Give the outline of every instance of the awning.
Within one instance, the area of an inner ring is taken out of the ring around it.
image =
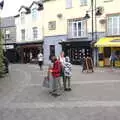
[[[104,38],[100,38],[97,43],[96,42],[94,46],[97,47],[120,47],[120,37],[106,37]]]

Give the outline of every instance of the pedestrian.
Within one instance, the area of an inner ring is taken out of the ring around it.
[[[32,62],[32,58],[33,58],[32,52],[30,52],[30,64]]]
[[[71,90],[71,86],[70,82],[71,84],[70,80],[71,82],[72,70],[72,64],[70,62],[69,57],[65,57],[64,70],[64,77],[65,79],[64,80],[65,84],[64,88],[65,86],[64,90],[67,91],[71,91],[72,89]]]
[[[53,92],[52,90],[51,94],[56,97],[61,95],[60,91],[61,93],[61,88],[60,77],[60,73],[61,67],[60,69],[61,65],[60,61],[55,57],[57,56],[54,56],[51,58],[53,63],[53,68],[48,71],[51,72],[53,77]]]
[[[111,66],[114,67],[115,67],[115,62],[117,59],[116,54],[115,56],[115,52],[112,52],[110,58],[109,58]]]
[[[61,63],[62,68],[61,71],[61,76],[63,80],[63,86],[65,90],[65,82],[64,78],[65,80],[64,75],[64,65],[65,61],[64,52],[62,51],[59,57],[59,59]]]
[[[38,63],[40,67],[40,70],[44,69],[42,68],[43,64],[43,54],[40,52],[39,51],[37,58],[38,56]]]

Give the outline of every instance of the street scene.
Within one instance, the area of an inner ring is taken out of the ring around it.
[[[0,120],[120,120],[120,93],[119,95],[120,87],[120,11],[119,0],[0,0]]]
[[[68,92],[63,92],[61,96],[59,96],[56,98],[50,95],[49,93],[49,89],[44,88],[42,85],[43,80],[45,75],[46,75],[47,66],[43,66],[44,71],[40,71],[38,65],[24,64],[11,64],[9,67],[10,72],[5,78],[1,79],[0,80],[0,120],[29,120],[27,119],[34,120],[60,120],[58,119],[67,120],[96,120],[100,119],[107,120],[119,120],[120,118],[119,111],[120,113],[120,95],[119,97],[120,81],[119,77],[120,73],[120,69],[116,69],[106,68],[107,69],[100,68],[96,68],[94,69],[94,73],[82,73],[81,70],[82,69],[80,66],[76,66],[74,65],[72,70],[73,74],[71,81],[72,87],[72,91]]]

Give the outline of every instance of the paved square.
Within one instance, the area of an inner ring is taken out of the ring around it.
[[[95,68],[95,72],[93,73],[82,73],[81,71],[81,67],[79,66],[73,66],[73,71],[72,69],[73,74],[71,82],[72,84],[72,91],[70,92],[65,92],[60,96],[56,98],[55,98],[49,94],[49,90],[42,87],[42,82],[46,74],[47,68],[47,66],[44,66],[44,71],[40,71],[38,65],[32,64],[24,64],[26,65],[18,64],[12,64],[14,65],[10,65],[10,73],[4,78],[0,80],[0,116],[0,120],[120,120],[120,93],[119,95],[120,87],[120,69],[102,68]]]

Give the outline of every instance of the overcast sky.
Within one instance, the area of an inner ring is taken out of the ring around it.
[[[2,12],[1,10],[1,15],[0,16],[5,17],[13,16],[16,15],[21,5],[23,5],[30,6],[32,2],[33,1],[35,0],[8,0],[4,0],[4,6]],[[1,3],[2,0],[0,0]],[[39,0],[36,0],[37,1]]]

